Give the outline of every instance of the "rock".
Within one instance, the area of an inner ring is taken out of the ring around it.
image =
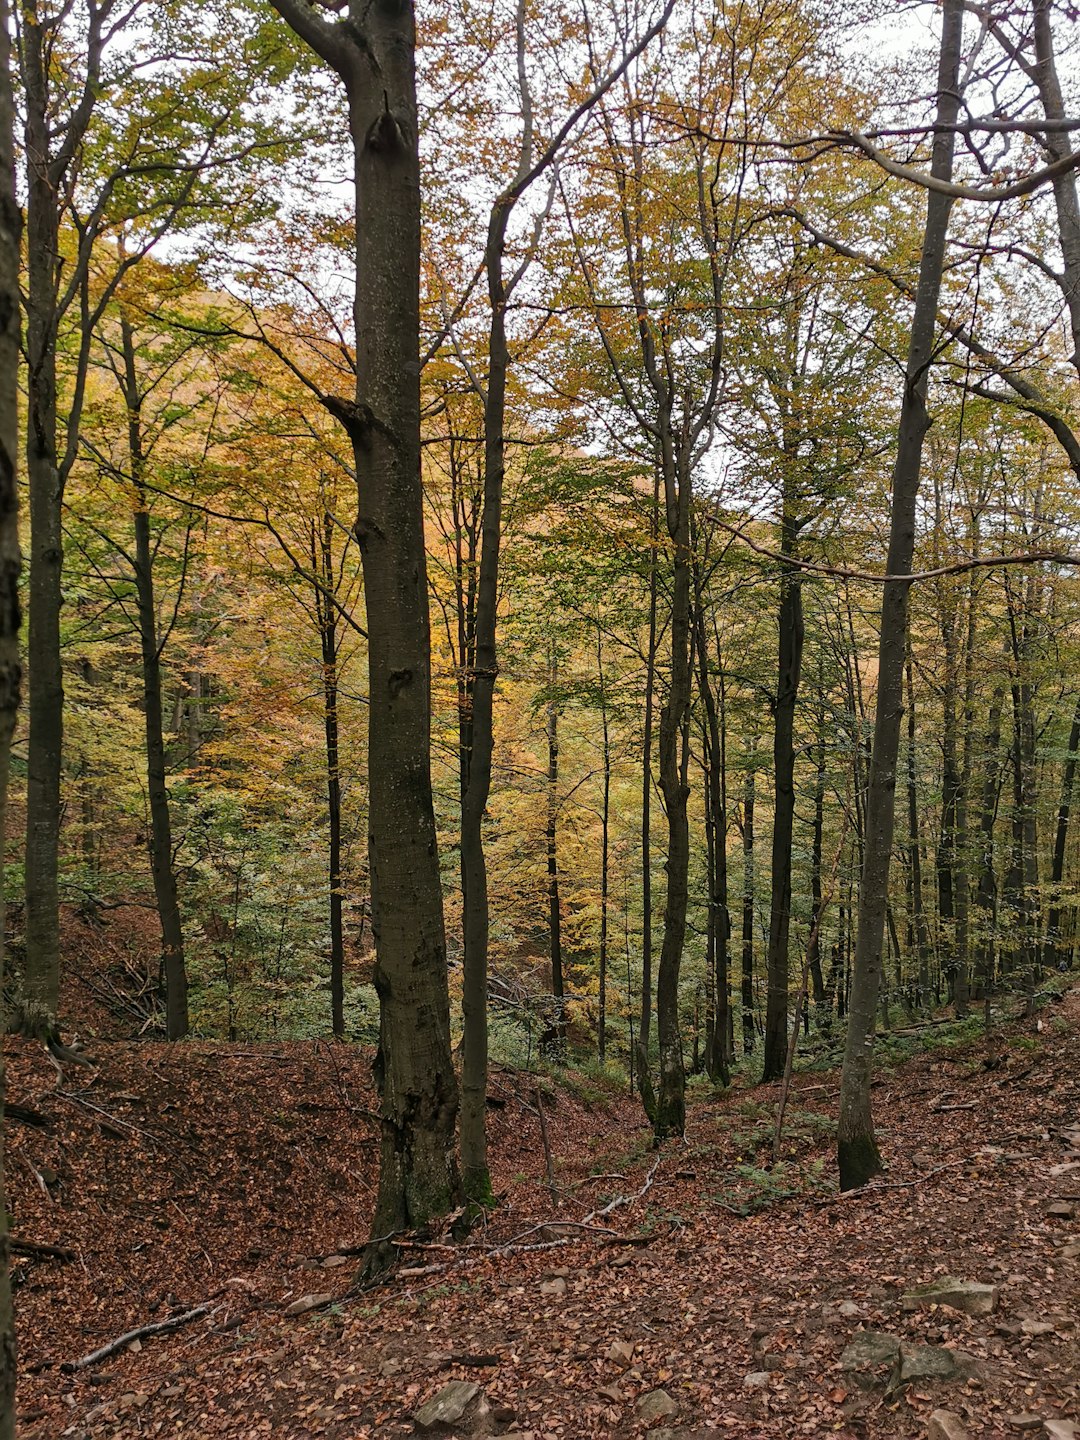
[[[949,1411],[940,1409],[934,1411],[929,1418],[927,1430],[927,1440],[968,1440],[968,1433],[959,1416]]]
[[[1032,1430],[1041,1429],[1043,1424],[1042,1417],[1038,1415],[1029,1413],[1007,1414],[1003,1417],[1004,1423],[1015,1429],[1022,1430]]]
[[[288,1316],[299,1316],[320,1308],[332,1302],[334,1297],[331,1293],[312,1293],[299,1298],[287,1306],[284,1313]]]
[[[1075,1217],[1076,1209],[1075,1205],[1065,1200],[1055,1200],[1047,1206],[1045,1213],[1049,1217],[1057,1219],[1071,1220]]]
[[[664,1389],[658,1389],[641,1396],[636,1403],[636,1408],[641,1419],[647,1422],[659,1419],[672,1417],[678,1414],[678,1405]]]
[[[560,1299],[566,1296],[567,1289],[566,1280],[560,1276],[540,1284],[540,1295]]]
[[[854,1335],[840,1357],[840,1368],[845,1371],[856,1371],[895,1363],[900,1355],[901,1342],[897,1336],[882,1332],[863,1330]]]
[[[1057,1328],[1053,1323],[1031,1320],[1022,1321],[1021,1330],[1024,1335],[1035,1337],[1039,1337],[1055,1333]]]
[[[991,1314],[998,1303],[999,1287],[978,1282],[961,1280],[954,1277],[945,1277],[940,1280],[910,1292],[903,1297],[902,1303],[905,1309],[922,1308],[935,1304],[944,1305],[971,1316],[983,1316]]]
[[[321,1263],[321,1268],[326,1269],[334,1269],[348,1264],[348,1257],[340,1254],[335,1254],[326,1257]]]
[[[1049,1440],[1075,1440],[1080,1433],[1080,1429],[1075,1422],[1063,1419],[1048,1419],[1043,1422]]]
[[[608,1359],[627,1369],[633,1362],[635,1348],[633,1343],[624,1341],[613,1341],[606,1353]]]
[[[390,1356],[382,1360],[379,1367],[380,1374],[385,1377],[390,1377],[400,1372],[402,1368],[402,1363],[398,1358]]]
[[[903,1342],[900,1346],[899,1358],[893,1378],[893,1386],[913,1382],[956,1379],[972,1375],[979,1364],[973,1356],[941,1346],[919,1345]]]
[[[490,1408],[486,1396],[479,1385],[473,1382],[456,1380],[448,1383],[413,1414],[415,1428],[424,1432],[455,1429],[473,1433],[483,1433],[490,1416]]]
[[[768,1387],[770,1379],[770,1372],[766,1371],[758,1371],[747,1374],[744,1378],[742,1383],[744,1388],[751,1389],[763,1389]]]
[[[846,1300],[837,1307],[838,1314],[843,1317],[849,1319],[856,1319],[861,1318],[862,1312],[858,1304],[850,1300]]]
[[[1068,1243],[1062,1247],[1061,1252],[1062,1258],[1069,1260],[1080,1258],[1080,1241],[1074,1241]]]
[[[621,1403],[625,1400],[625,1396],[619,1386],[615,1383],[608,1385],[603,1385],[598,1387],[598,1393],[614,1403]]]

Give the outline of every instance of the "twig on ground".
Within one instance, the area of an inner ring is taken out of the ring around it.
[[[13,1237],[9,1237],[9,1246],[13,1253],[54,1259],[64,1263],[76,1260],[76,1251],[58,1246],[23,1240]]]
[[[100,1348],[73,1362],[64,1362],[61,1368],[66,1374],[86,1369],[108,1358],[135,1340],[174,1331],[212,1312],[208,1302],[161,1321],[147,1324],[124,1333]]]

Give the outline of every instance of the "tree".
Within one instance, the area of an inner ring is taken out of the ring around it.
[[[14,112],[9,43],[9,13],[7,0],[0,0],[0,838],[5,837],[10,750],[21,686],[19,574],[21,567],[18,527],[17,442],[19,424],[17,383],[20,346],[19,262],[22,219],[16,198],[14,154]],[[3,1058],[0,1054],[0,1440],[14,1440],[16,1368],[15,1333],[10,1286],[8,1221],[4,1169],[4,1083]],[[4,932],[6,925],[2,873],[0,866],[0,988],[4,980]]]
[[[866,829],[854,967],[842,1077],[837,1145],[842,1190],[864,1184],[883,1168],[873,1129],[870,1099],[871,1068],[894,824],[894,807],[907,637],[908,583],[899,578],[883,587],[875,725],[866,803]],[[892,486],[892,505],[887,573],[898,578],[911,572],[923,445],[930,423],[926,397],[937,329],[937,311],[953,195],[930,189],[917,292],[907,357]],[[937,113],[931,175],[948,183],[952,173],[956,122],[960,105],[959,82],[964,11],[963,0],[945,0],[937,85]]]
[[[342,424],[352,448],[359,493],[355,531],[363,562],[369,648],[369,854],[376,951],[375,985],[380,999],[380,1040],[376,1068],[382,1101],[380,1175],[368,1267],[372,1271],[388,1261],[396,1233],[426,1225],[455,1205],[461,1188],[453,1145],[459,1092],[451,1058],[445,936],[430,773],[430,648],[420,455],[419,284],[420,270],[420,196],[415,71],[415,20],[410,0],[351,1],[346,17],[332,22],[304,0],[270,0],[275,10],[342,80],[347,94],[355,168],[355,291],[356,381],[352,398],[325,395],[323,402]]]

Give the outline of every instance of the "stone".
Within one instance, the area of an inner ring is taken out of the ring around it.
[[[602,1385],[598,1387],[598,1393],[614,1403],[622,1403],[625,1397],[622,1391],[618,1385],[613,1383],[609,1385]]]
[[[540,1294],[547,1297],[559,1299],[565,1297],[567,1290],[566,1280],[560,1276],[540,1284]]]
[[[326,1269],[334,1269],[348,1264],[348,1257],[340,1254],[334,1254],[326,1257],[321,1263],[321,1268]]]
[[[1064,1259],[1069,1260],[1080,1258],[1080,1241],[1074,1241],[1068,1243],[1062,1247],[1060,1254]]]
[[[1035,1337],[1039,1337],[1055,1333],[1057,1327],[1052,1323],[1027,1319],[1021,1322],[1021,1330],[1024,1335]]]
[[[1044,1428],[1050,1440],[1075,1440],[1080,1433],[1080,1429],[1075,1422],[1063,1419],[1049,1419],[1044,1421]]]
[[[747,1374],[743,1380],[743,1387],[749,1389],[764,1389],[768,1387],[770,1379],[770,1372],[766,1371],[758,1371]]]
[[[1068,1201],[1062,1200],[1055,1200],[1048,1205],[1045,1212],[1047,1216],[1056,1219],[1071,1220],[1075,1217],[1076,1211],[1075,1205]]]
[[[470,1433],[483,1433],[490,1416],[490,1408],[486,1396],[480,1386],[474,1382],[456,1380],[447,1383],[442,1389],[415,1412],[413,1418],[416,1428],[423,1432],[436,1432],[442,1430],[460,1430]]]
[[[1002,1418],[1006,1424],[1015,1429],[1022,1430],[1034,1430],[1041,1429],[1043,1424],[1042,1417],[1036,1414],[1028,1413],[1007,1414]]]
[[[903,1342],[900,1347],[898,1363],[893,1379],[893,1385],[924,1381],[949,1380],[972,1375],[978,1367],[975,1357],[941,1346],[920,1345]]]
[[[382,1360],[379,1367],[380,1374],[386,1377],[390,1377],[398,1373],[402,1370],[402,1363],[398,1358],[390,1356]]]
[[[635,1402],[639,1417],[646,1422],[673,1417],[678,1414],[678,1406],[669,1393],[662,1389],[657,1389],[642,1396]]]
[[[983,1316],[991,1314],[997,1305],[999,1290],[997,1286],[962,1280],[952,1277],[945,1277],[940,1280],[910,1292],[903,1297],[904,1309],[923,1308],[936,1304],[944,1305],[971,1316]]]
[[[927,1440],[968,1440],[968,1433],[960,1417],[955,1412],[939,1409],[930,1414],[927,1429]]]
[[[284,1313],[288,1316],[299,1316],[320,1308],[332,1302],[334,1297],[331,1293],[312,1293],[299,1298],[287,1306]]]
[[[855,1371],[895,1363],[900,1355],[901,1342],[897,1336],[882,1332],[863,1330],[854,1335],[840,1357],[840,1368],[845,1371]]]
[[[843,1317],[849,1319],[856,1319],[861,1318],[862,1312],[858,1304],[850,1300],[846,1300],[837,1307],[838,1314]]]
[[[608,1359],[627,1369],[633,1362],[635,1346],[630,1342],[617,1340],[612,1342],[606,1353]]]

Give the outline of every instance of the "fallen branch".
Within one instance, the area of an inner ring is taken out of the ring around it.
[[[63,1247],[18,1239],[14,1237],[9,1237],[9,1246],[13,1253],[53,1259],[65,1263],[74,1261],[77,1257],[75,1251]]]
[[[646,1175],[644,1183],[638,1191],[631,1195],[623,1195],[617,1196],[605,1206],[590,1213],[584,1217],[583,1224],[607,1215],[616,1209],[633,1204],[645,1194],[651,1186],[660,1163],[659,1155]]]
[[[94,1351],[76,1361],[63,1363],[61,1369],[66,1373],[82,1371],[110,1357],[134,1341],[151,1336],[169,1333],[178,1329],[209,1313],[211,1306],[207,1303],[166,1319],[141,1326],[123,1334]]]

